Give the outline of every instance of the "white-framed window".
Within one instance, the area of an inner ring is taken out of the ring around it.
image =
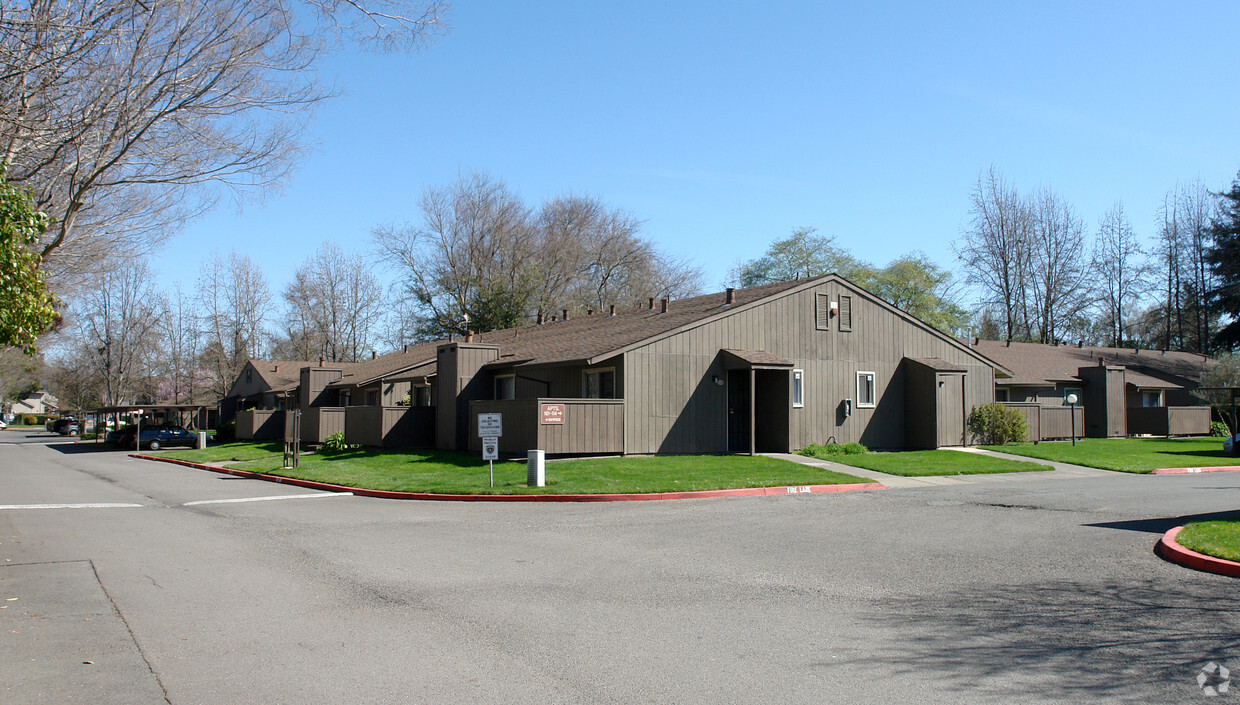
[[[804,406],[804,374],[803,370],[795,369],[792,372],[792,406],[795,408],[800,408]]]
[[[590,369],[583,371],[582,397],[597,399],[616,399],[615,388],[615,368],[600,368],[598,369]]]
[[[511,399],[515,399],[515,374],[508,374],[506,375],[496,375],[494,382],[494,398],[498,400]]]
[[[1159,407],[1163,406],[1163,394],[1162,390],[1140,389],[1142,407]]]
[[[1075,395],[1077,400],[1076,405],[1083,405],[1083,390],[1078,387],[1065,387],[1063,391],[1063,405],[1069,405],[1068,399],[1069,395]]]
[[[859,371],[857,374],[857,408],[873,408],[876,404],[876,376],[874,372],[870,371]]]

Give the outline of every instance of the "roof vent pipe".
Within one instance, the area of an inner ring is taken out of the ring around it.
[[[567,309],[563,309],[562,312],[562,320],[565,321],[569,320],[569,310]]]
[[[449,331],[448,339],[449,343],[454,341],[454,333],[453,331]]]
[[[472,343],[474,338],[474,332],[471,330],[466,330],[465,341],[467,343]]]
[[[1083,348],[1083,339],[1079,339],[1078,342],[1078,348]]]
[[[277,372],[278,374],[278,364],[277,364],[273,366],[273,372]]]
[[[667,313],[669,309],[669,299],[664,297],[661,301],[661,313]]]
[[[726,289],[725,296],[725,304],[730,305],[734,303],[735,295],[735,289],[731,287]]]
[[[1105,365],[1104,358],[1099,356],[1098,361],[1098,366],[1100,367],[1104,367]]]
[[[648,306],[649,310],[653,310],[654,308],[655,299],[651,296],[648,300]]]
[[[544,314],[541,310],[537,314],[536,324],[540,326],[544,324],[545,320]]]
[[[377,351],[373,350],[372,351],[372,360],[376,359],[377,357]]]
[[[587,311],[587,315],[591,317],[594,312],[594,310],[592,308],[588,308]]]
[[[408,352],[408,346],[406,343],[403,347],[403,352],[406,353]]]
[[[319,367],[323,367],[325,364],[325,358],[322,356],[320,356],[319,361]]]
[[[609,308],[609,316],[615,316],[616,308],[615,304],[611,304]]]

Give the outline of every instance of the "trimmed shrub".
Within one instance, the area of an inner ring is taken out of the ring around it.
[[[236,420],[232,419],[218,427],[215,432],[215,439],[220,442],[230,442],[235,439],[236,431]]]
[[[980,442],[985,445],[1002,445],[1008,443],[1025,441],[1028,436],[1028,426],[1024,415],[1015,409],[996,403],[992,403],[973,408],[967,423],[969,431],[979,438]]]
[[[852,442],[841,444],[830,442],[826,444],[810,444],[796,451],[796,453],[809,457],[828,459],[832,456],[844,455],[864,454],[870,452],[863,444]]]
[[[1218,437],[1225,437],[1229,435],[1227,425],[1220,421],[1213,421],[1211,424],[1211,436]]]
[[[22,416],[22,424],[28,426],[32,426],[41,424],[46,423],[45,417],[42,421],[38,420],[41,418],[34,415],[27,414]]]

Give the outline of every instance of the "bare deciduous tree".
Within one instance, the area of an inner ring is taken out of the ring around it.
[[[1029,280],[1032,290],[1030,298],[1037,313],[1036,338],[1039,342],[1054,343],[1065,331],[1069,322],[1084,310],[1089,303],[1087,280],[1088,275],[1083,222],[1068,204],[1051,191],[1043,189],[1030,202],[1030,214],[1032,221]]]
[[[370,266],[358,255],[348,256],[332,243],[324,243],[296,272],[282,294],[286,304],[286,329],[306,361],[320,354],[331,361],[352,362],[361,359],[365,351],[373,350],[383,308],[382,290],[370,272]]]
[[[99,399],[105,406],[132,402],[148,381],[158,346],[158,323],[163,315],[163,303],[157,291],[151,271],[142,259],[126,263],[103,275],[87,294],[81,297],[78,304],[77,327],[80,332],[78,360],[90,369],[100,385]]]
[[[1002,333],[1008,340],[1030,337],[1029,308],[1026,293],[1030,270],[1033,229],[1032,217],[1028,206],[993,168],[980,177],[971,197],[971,224],[962,232],[962,241],[956,247],[957,258],[965,265],[966,283],[979,287],[985,298],[984,302],[1002,314]]]
[[[1109,344],[1122,348],[1129,319],[1142,294],[1147,290],[1148,266],[1138,239],[1123,211],[1122,205],[1116,203],[1101,219],[1092,260],[1092,268],[1098,288],[1098,299],[1103,319],[1109,327]]]
[[[198,280],[198,294],[201,310],[204,363],[215,378],[213,391],[222,398],[248,359],[260,358],[265,337],[264,327],[270,306],[270,293],[263,273],[249,258],[232,252],[225,258],[216,253],[206,262]]]
[[[624,305],[651,296],[693,294],[700,285],[700,272],[681,261],[662,256],[651,243],[639,236],[640,221],[591,197],[569,195],[550,200],[535,214],[500,181],[481,173],[470,173],[447,188],[430,188],[422,196],[423,222],[417,226],[377,228],[374,232],[376,246],[383,260],[394,264],[404,300],[421,314],[420,338],[467,330],[489,330],[519,325],[534,314],[581,308],[600,309],[610,304]]]
[[[313,68],[319,57],[339,40],[364,40],[390,49],[413,47],[442,30],[443,3],[436,0],[98,0],[30,0],[0,6],[0,157],[12,180],[33,189],[38,203],[55,221],[41,245],[46,268],[62,288],[114,254],[141,255],[191,216],[210,206],[221,184],[237,194],[260,191],[284,179],[296,157],[306,109],[333,93],[315,84]]]

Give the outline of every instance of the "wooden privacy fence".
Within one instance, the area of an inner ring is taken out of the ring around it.
[[[624,452],[624,400],[602,399],[538,398],[534,399],[470,401],[469,445],[470,451],[481,452],[481,440],[477,434],[477,418],[480,413],[502,413],[502,434],[499,444],[500,453],[523,454],[533,449],[542,449],[549,455],[572,454],[620,454]]]
[[[1004,406],[1015,409],[1025,416],[1028,427],[1028,441],[1035,441],[1071,438],[1073,429],[1073,412],[1076,416],[1075,429],[1077,437],[1084,437],[1084,412],[1082,406],[1078,405],[1074,408],[1070,406],[1043,406],[1037,403],[1023,402],[999,402]]]
[[[310,407],[302,409],[301,441],[308,444],[317,445],[325,441],[328,436],[345,431],[346,407]]]
[[[1168,406],[1166,407],[1131,407],[1127,409],[1128,434],[1135,435],[1177,436],[1194,435],[1209,435],[1211,428],[1211,408],[1207,406]]]
[[[255,409],[237,412],[235,434],[238,440],[269,440],[282,438],[284,430],[284,412],[280,410],[266,410]]]
[[[344,430],[346,443],[378,448],[424,447],[434,446],[435,436],[435,407],[404,407],[351,406],[345,408]]]

